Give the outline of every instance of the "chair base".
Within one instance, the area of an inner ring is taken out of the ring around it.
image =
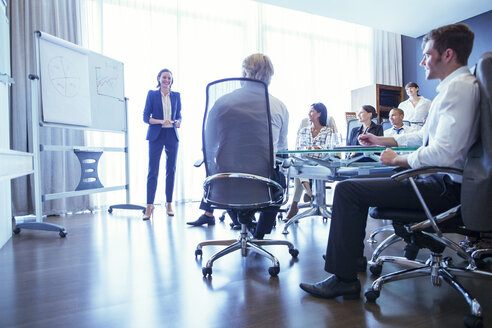
[[[377,272],[373,272],[372,267],[379,264],[377,262],[382,252],[391,245],[403,240],[404,239],[394,234],[389,235],[384,241],[381,242],[373,252],[371,258],[368,263],[370,265],[370,269],[374,274],[379,275],[381,271]],[[381,266],[382,267],[382,263],[379,263]]]
[[[441,253],[431,253],[429,259],[424,263],[420,261],[413,261],[402,257],[384,256],[378,258],[378,263],[388,262],[406,265],[411,268],[387,274],[382,276],[373,282],[371,287],[365,291],[365,297],[368,302],[373,302],[380,296],[380,292],[384,284],[391,282],[424,276],[430,276],[432,285],[440,287],[442,279],[460,293],[464,297],[470,308],[470,315],[465,317],[465,325],[469,327],[481,327],[482,319],[482,310],[480,304],[454,277],[468,277],[492,279],[492,273],[468,267],[464,268],[453,267],[449,265],[449,261],[444,261]]]
[[[366,240],[367,242],[372,244],[377,242],[377,240],[375,238],[376,235],[382,232],[394,232],[394,229],[392,224],[388,224],[388,225],[383,226],[375,229],[371,232],[369,238]]]
[[[331,217],[331,205],[326,205],[325,198],[325,186],[323,180],[314,180],[315,191],[315,195],[314,202],[311,203],[311,208],[301,213],[296,215],[288,220],[284,226],[282,234],[289,234],[288,227],[294,223],[298,222],[300,219],[311,216],[322,216],[324,221]]]
[[[202,268],[203,277],[211,276],[213,263],[218,259],[228,254],[241,249],[242,256],[247,256],[249,250],[268,258],[272,261],[273,266],[269,268],[269,274],[273,277],[277,276],[280,271],[280,265],[278,259],[272,254],[260,246],[271,245],[284,245],[289,248],[289,252],[293,258],[297,258],[299,251],[295,249],[292,243],[282,240],[264,240],[254,239],[247,229],[247,225],[241,223],[241,231],[238,239],[224,240],[212,240],[199,243],[195,251],[195,256],[202,256],[202,250],[203,246],[216,245],[228,246],[212,255],[207,262],[206,266]]]
[[[313,207],[301,213],[296,215],[287,221],[283,229],[282,234],[289,234],[288,227],[293,224],[298,222],[301,219],[306,217],[317,216],[322,216],[324,220],[328,220],[326,219],[331,218],[331,210],[330,208],[326,206],[322,206],[315,204]]]

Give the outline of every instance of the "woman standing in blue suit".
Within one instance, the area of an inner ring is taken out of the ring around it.
[[[149,165],[147,181],[147,205],[143,220],[147,220],[153,215],[155,195],[159,170],[159,165],[162,151],[165,147],[166,157],[166,185],[165,189],[166,195],[166,211],[168,216],[173,216],[172,202],[176,165],[176,160],[179,142],[177,128],[179,128],[181,123],[181,105],[180,94],[170,90],[173,83],[173,76],[170,70],[166,69],[162,69],[157,76],[158,86],[159,90],[150,90],[148,93],[143,115],[143,121],[149,125],[146,139],[149,140]]]

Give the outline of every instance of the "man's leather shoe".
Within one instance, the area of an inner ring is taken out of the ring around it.
[[[215,224],[215,220],[214,216],[210,217],[204,214],[202,214],[196,221],[188,222],[187,223],[188,225],[199,226],[203,225],[204,224],[213,225]]]
[[[314,284],[302,283],[300,284],[300,288],[314,296],[324,298],[334,298],[339,296],[343,296],[343,299],[359,299],[360,295],[361,287],[359,279],[353,282],[344,282],[339,279],[336,275],[333,275],[328,278],[320,282]]]
[[[367,259],[364,255],[363,257],[357,259],[357,272],[361,272],[362,273],[366,272],[367,266]],[[326,256],[324,253],[322,256],[323,260],[327,261],[326,260]]]

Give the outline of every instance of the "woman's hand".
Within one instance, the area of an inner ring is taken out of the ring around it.
[[[180,126],[180,121],[176,120],[175,122],[174,120],[174,124],[176,128],[179,128]]]

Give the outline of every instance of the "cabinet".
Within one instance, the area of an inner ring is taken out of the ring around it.
[[[378,115],[378,122],[388,118],[389,112],[393,107],[397,107],[404,99],[404,88],[402,87],[379,84],[375,84],[352,90],[351,93],[351,110],[357,113],[362,105],[371,105],[376,108]]]
[[[11,77],[10,60],[10,36],[9,23],[6,14],[6,4],[5,0],[0,0],[0,248],[10,239],[12,232],[11,187],[11,179],[24,175],[33,173],[33,154],[29,153],[14,151],[10,150],[9,102],[9,92],[10,86],[13,81]]]

